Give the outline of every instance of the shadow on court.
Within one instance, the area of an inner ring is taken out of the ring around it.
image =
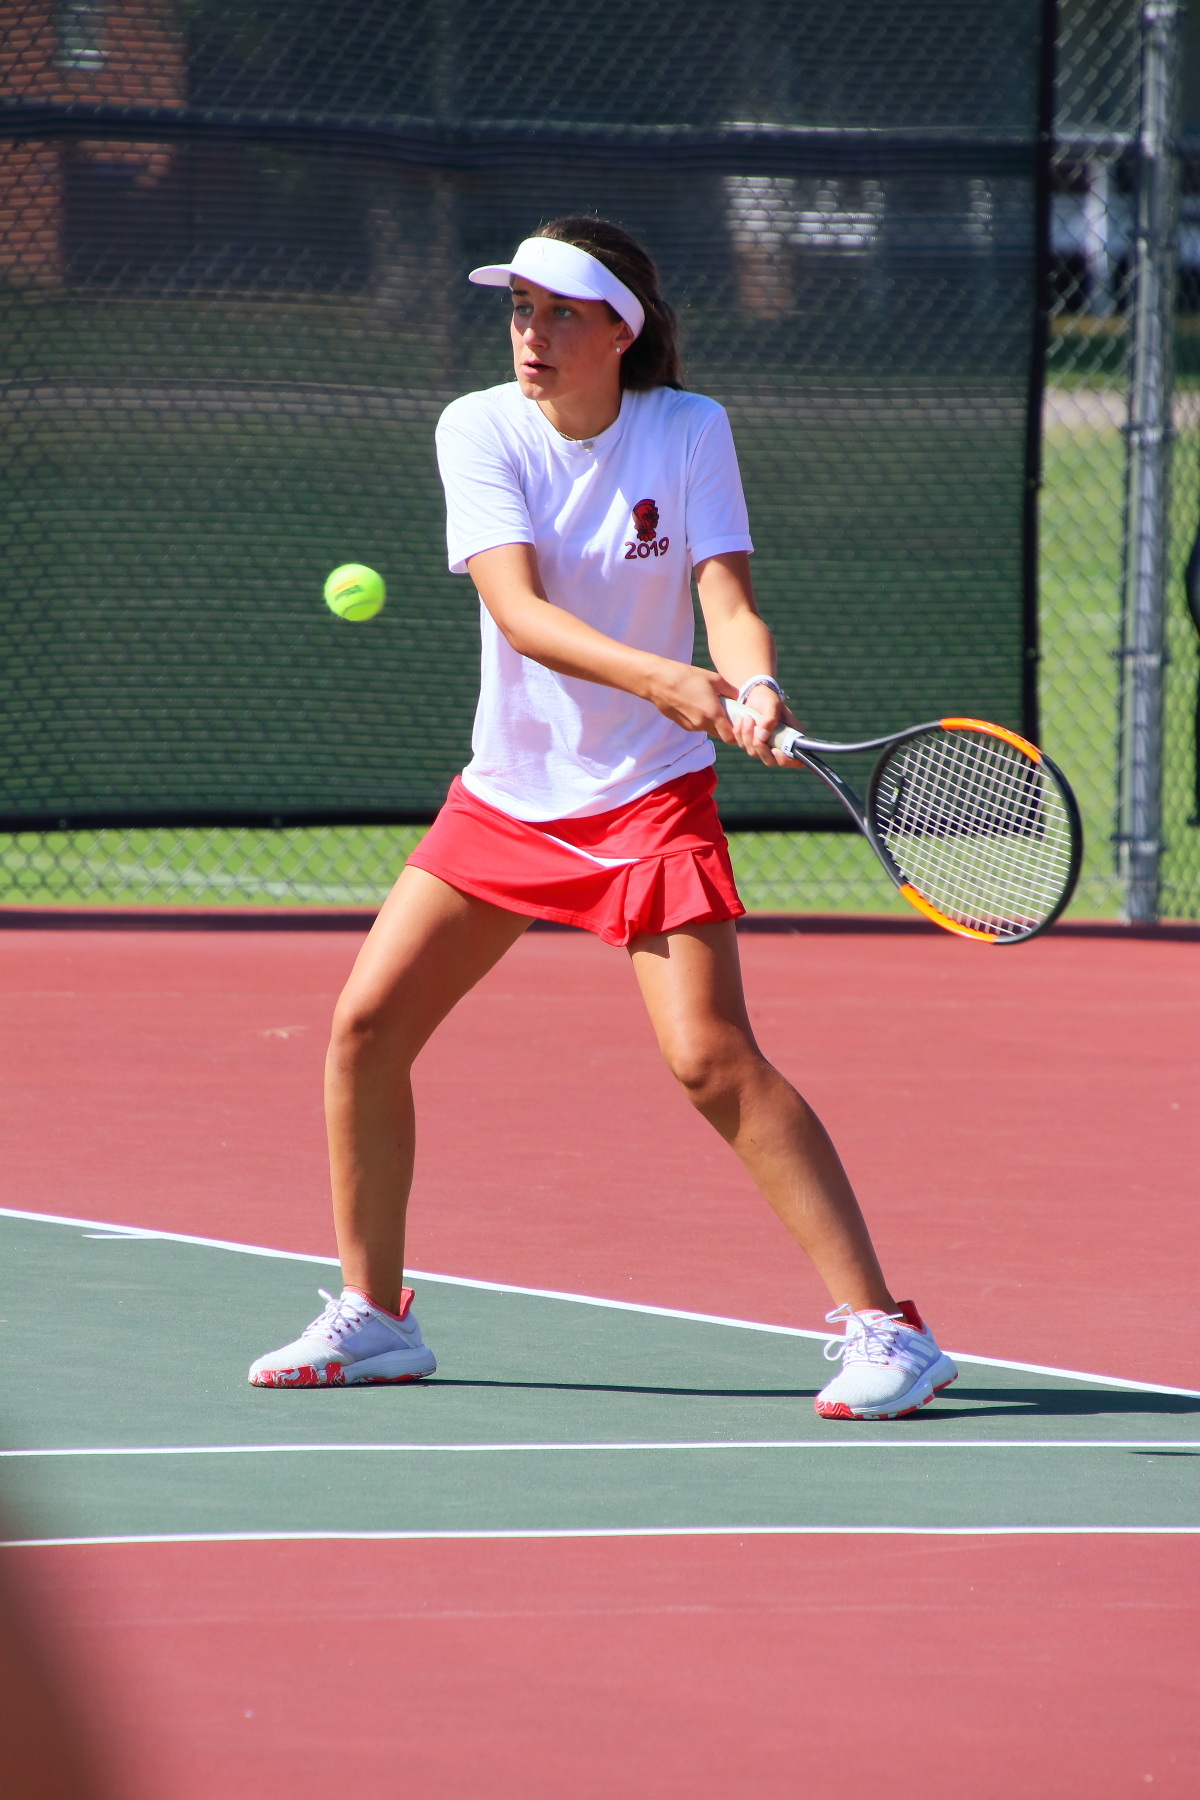
[[[976,1416],[978,1408],[986,1408],[987,1416],[1047,1417],[1120,1415],[1133,1416],[1191,1415],[1200,1411],[1200,1398],[1123,1390],[1081,1391],[991,1387],[984,1391],[962,1386],[960,1381],[953,1389],[953,1401],[971,1404],[947,1404],[944,1397],[908,1416],[912,1419],[943,1420]],[[814,1387],[733,1388],[721,1386],[682,1386],[451,1378],[436,1376],[422,1384],[432,1387],[598,1393],[722,1399],[811,1400],[818,1390]]]
[[[938,1419],[977,1416],[976,1408],[986,1408],[987,1416],[1047,1417],[1116,1415],[1136,1417],[1171,1415],[1190,1415],[1200,1411],[1200,1399],[1151,1392],[1143,1393],[1126,1390],[1011,1388],[990,1387],[984,1391],[964,1387],[959,1382],[953,1389],[954,1402],[970,1401],[971,1407],[934,1402]]]
[[[814,1387],[796,1388],[786,1387],[736,1388],[721,1386],[680,1386],[582,1382],[520,1381],[433,1377],[425,1385],[435,1387],[597,1393],[721,1399],[811,1400],[818,1390]]]

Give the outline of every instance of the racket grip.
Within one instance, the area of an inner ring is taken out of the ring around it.
[[[789,756],[794,756],[794,746],[803,744],[803,734],[794,727],[784,724],[778,727],[772,735],[770,741],[771,747]],[[759,719],[759,715],[751,708],[735,700],[722,698],[722,705],[732,722],[743,718]]]

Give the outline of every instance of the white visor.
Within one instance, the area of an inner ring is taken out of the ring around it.
[[[586,251],[555,239],[536,237],[523,240],[509,263],[479,267],[469,273],[469,281],[481,285],[507,288],[513,275],[522,276],[556,295],[607,302],[628,325],[635,339],[642,333],[645,315],[643,307],[634,294],[596,258]]]

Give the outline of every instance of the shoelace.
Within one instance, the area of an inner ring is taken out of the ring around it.
[[[845,1323],[845,1336],[829,1338],[824,1345],[823,1356],[832,1362],[848,1356],[853,1360],[883,1363],[888,1361],[894,1349],[903,1319],[903,1314],[879,1314],[867,1318],[845,1303],[826,1315],[826,1323]]]
[[[365,1304],[352,1295],[344,1294],[336,1298],[320,1287],[317,1291],[327,1303],[322,1313],[308,1326],[304,1335],[316,1333],[335,1343],[342,1337],[358,1327],[371,1315]]]

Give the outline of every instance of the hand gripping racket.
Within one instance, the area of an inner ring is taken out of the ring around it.
[[[1082,856],[1082,831],[1075,796],[1059,768],[1033,744],[1003,727],[969,718],[948,717],[884,737],[853,743],[824,742],[785,725],[773,732],[771,746],[804,765],[834,792],[864,835],[900,894],[927,918],[948,931],[986,943],[1010,944],[1027,940],[1047,928],[1060,915],[1074,891]],[[871,750],[880,751],[868,784],[865,804],[821,758]],[[750,708],[726,700],[729,717],[756,716]]]

